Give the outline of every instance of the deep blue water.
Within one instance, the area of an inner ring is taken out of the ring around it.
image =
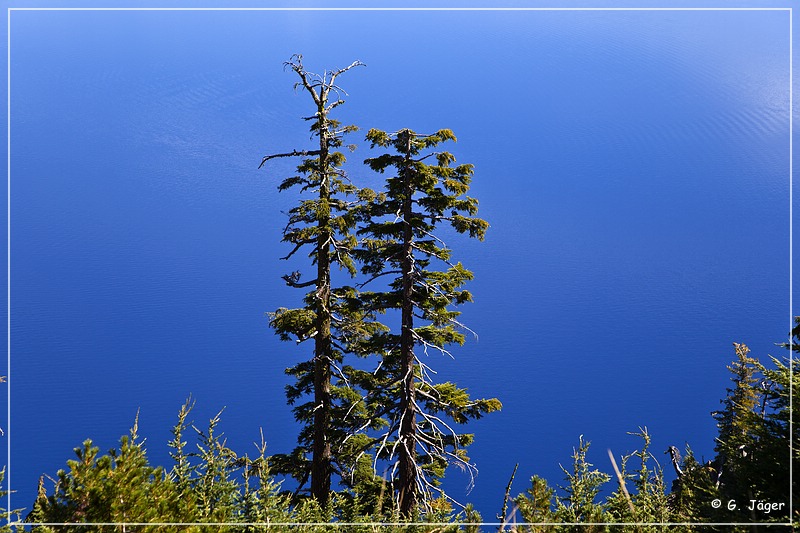
[[[299,293],[285,287],[279,275],[306,266],[301,258],[287,264],[279,233],[297,196],[276,191],[278,181],[294,171],[287,159],[256,170],[263,154],[313,146],[301,117],[310,114],[309,98],[292,90],[294,79],[281,63],[301,51],[311,71],[341,67],[359,58],[368,66],[349,72],[339,80],[349,95],[337,118],[367,128],[453,129],[460,141],[451,148],[459,161],[476,165],[473,195],[491,226],[484,244],[449,235],[446,240],[475,276],[463,319],[480,337],[453,351],[457,360],[430,358],[443,380],[454,380],[477,396],[500,397],[504,410],[470,425],[477,437],[470,454],[480,471],[474,491],[465,496],[466,476],[450,471],[446,485],[458,500],[474,502],[486,521],[494,520],[514,464],[520,463],[513,494],[522,492],[533,473],[559,484],[580,434],[592,442],[590,461],[610,473],[607,448],[619,455],[641,445],[625,433],[647,425],[657,458],[668,445],[690,445],[699,456],[712,457],[715,428],[711,415],[729,383],[725,366],[734,356],[731,342],[746,342],[758,357],[785,355],[773,343],[785,341],[789,326],[789,13],[784,11],[540,11],[534,12],[18,12],[12,13],[11,94],[11,371],[10,470],[13,507],[31,507],[40,474],[54,475],[86,437],[107,451],[128,430],[137,412],[152,463],[169,464],[166,443],[180,405],[190,393],[198,402],[193,418],[199,427],[224,406],[222,428],[234,450],[251,453],[263,427],[271,454],[292,449],[297,429],[283,395],[283,369],[308,355],[306,349],[277,340],[263,313],[301,302]],[[377,187],[381,180],[359,163],[371,154],[359,133],[349,172],[357,183]],[[337,27],[334,44],[325,35]]]

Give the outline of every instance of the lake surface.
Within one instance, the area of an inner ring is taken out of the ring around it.
[[[430,358],[440,377],[468,388],[475,397],[498,396],[505,408],[467,427],[477,435],[469,454],[480,470],[474,490],[466,496],[467,476],[449,471],[446,486],[457,500],[474,502],[486,521],[494,521],[515,463],[520,465],[512,494],[523,492],[534,473],[559,486],[580,435],[591,441],[590,462],[610,473],[607,448],[619,456],[641,446],[629,433],[647,425],[658,460],[667,446],[689,444],[699,457],[712,458],[716,425],[711,417],[730,382],[725,366],[734,358],[732,342],[745,342],[760,359],[786,354],[773,343],[784,342],[789,330],[790,134],[789,13],[785,11],[267,12],[35,12],[12,13],[11,92],[11,415],[9,436],[12,506],[31,508],[39,476],[56,472],[86,437],[107,451],[129,429],[138,410],[151,463],[169,465],[167,442],[180,406],[190,393],[197,401],[193,419],[200,428],[224,406],[222,428],[235,451],[252,453],[262,427],[272,454],[291,450],[298,430],[284,396],[285,368],[308,356],[307,348],[280,342],[268,327],[264,312],[300,305],[300,293],[286,287],[279,276],[309,266],[299,257],[287,264],[280,234],[296,194],[276,192],[279,181],[294,172],[292,161],[278,160],[257,171],[262,155],[312,147],[303,117],[312,113],[308,97],[291,89],[295,79],[281,64],[300,51],[310,71],[342,67],[358,59],[368,64],[339,79],[348,95],[336,118],[362,127],[347,169],[358,184],[379,187],[382,180],[360,163],[372,154],[362,135],[368,129],[454,130],[460,141],[450,148],[460,162],[476,165],[472,195],[491,226],[484,243],[445,234],[455,258],[474,271],[473,304],[464,306],[463,321],[479,334],[454,351],[455,360]]]

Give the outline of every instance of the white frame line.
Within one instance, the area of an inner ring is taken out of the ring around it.
[[[11,367],[11,217],[11,97],[11,78],[10,74],[11,54],[11,8],[7,14],[7,369],[7,410],[6,429],[8,437],[7,448],[7,461],[4,482],[9,489],[7,501],[7,522],[11,523],[11,492],[10,488],[11,476]]]
[[[794,516],[793,503],[793,466],[794,462],[791,442],[793,431],[793,375],[793,366],[794,357],[792,349],[793,336],[791,332],[794,327],[793,296],[793,180],[793,64],[793,11],[789,8],[790,13],[789,18],[789,113],[789,217],[789,316],[790,321],[789,338],[789,375],[790,379],[789,410],[789,490],[789,520]]]
[[[136,8],[130,7],[110,8],[106,7],[88,8],[63,8],[15,7],[17,8],[7,8],[11,11],[788,11],[792,11],[793,8],[753,8],[733,7],[727,8],[717,7],[695,8],[681,8],[633,7],[629,8],[599,7],[578,8],[572,7],[556,7],[552,8],[526,7],[485,8],[480,7],[468,8],[413,7],[407,8],[397,7],[274,7],[232,8],[193,8],[177,7],[157,8],[149,7]]]

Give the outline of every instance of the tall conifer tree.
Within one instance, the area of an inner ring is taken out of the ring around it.
[[[721,402],[725,408],[711,413],[717,421],[719,435],[716,440],[717,462],[722,471],[721,484],[724,496],[752,498],[756,476],[753,470],[753,454],[758,445],[754,430],[759,422],[758,408],[760,392],[758,386],[760,378],[756,364],[757,360],[749,355],[750,349],[744,344],[734,343],[737,360],[727,367],[732,374],[733,387],[727,389],[727,395]]]
[[[367,216],[358,232],[363,238],[356,254],[368,279],[363,285],[391,275],[384,289],[361,293],[366,310],[381,312],[396,310],[400,313],[400,330],[377,332],[362,344],[363,351],[380,354],[381,361],[376,372],[352,376],[368,394],[369,411],[384,421],[387,430],[374,441],[376,458],[392,462],[393,479],[402,515],[411,518],[421,505],[430,501],[448,464],[456,462],[473,474],[475,469],[464,451],[474,436],[457,432],[450,426],[501,408],[498,399],[471,399],[466,390],[448,382],[434,383],[431,368],[420,359],[420,353],[436,352],[449,355],[448,344],[463,344],[465,339],[455,306],[472,300],[471,294],[461,287],[474,276],[460,263],[452,264],[450,249],[432,232],[441,224],[448,224],[457,231],[482,240],[489,223],[476,217],[477,201],[466,196],[473,173],[472,165],[450,166],[456,160],[451,153],[429,151],[439,144],[456,138],[450,130],[441,130],[431,135],[421,135],[407,129],[391,134],[373,129],[366,135],[373,147],[390,148],[394,151],[365,161],[374,170],[381,173],[394,172],[386,181],[386,192],[366,209]]]
[[[354,202],[349,200],[360,191],[349,182],[342,168],[346,158],[338,149],[344,145],[343,136],[358,129],[354,126],[345,126],[330,117],[331,111],[343,103],[341,96],[346,93],[335,84],[339,75],[363,63],[356,61],[344,68],[325,72],[321,75],[308,72],[303,65],[301,55],[294,55],[286,65],[301,79],[294,85],[309,94],[314,101],[315,113],[304,119],[310,122],[312,135],[318,139],[318,149],[264,156],[261,166],[272,158],[299,156],[304,158],[298,168],[298,175],[286,179],[278,186],[281,191],[296,187],[303,193],[313,192],[313,197],[303,199],[289,213],[289,221],[283,233],[283,240],[294,246],[284,259],[288,259],[301,249],[310,249],[309,256],[316,268],[314,280],[302,281],[300,270],[282,277],[288,286],[299,288],[312,287],[305,297],[305,307],[293,309],[282,308],[271,314],[270,324],[284,340],[295,339],[298,343],[313,338],[314,347],[313,358],[287,369],[287,373],[295,377],[297,382],[287,388],[287,397],[290,404],[307,395],[313,399],[294,407],[295,417],[305,424],[298,439],[300,445],[291,456],[275,457],[276,469],[297,476],[303,486],[309,474],[311,478],[311,495],[323,506],[327,503],[331,487],[332,457],[331,441],[337,439],[337,427],[359,398],[350,388],[337,386],[335,376],[339,369],[346,336],[353,323],[343,303],[351,293],[347,287],[336,289],[331,284],[331,269],[334,264],[355,274],[356,270],[350,253],[356,241],[351,233],[355,220],[353,212]],[[312,457],[309,465],[305,456],[310,450]]]

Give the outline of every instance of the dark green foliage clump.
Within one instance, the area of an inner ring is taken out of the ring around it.
[[[793,508],[797,510],[800,503],[797,482],[790,483],[790,461],[794,461],[796,469],[800,444],[800,435],[797,424],[800,420],[795,413],[793,422],[794,432],[790,436],[790,397],[800,392],[800,365],[798,359],[792,358],[783,361],[771,356],[772,368],[768,368],[758,360],[749,356],[749,348],[742,344],[735,344],[737,359],[729,368],[733,384],[722,403],[723,409],[714,413],[719,429],[717,441],[715,466],[723,471],[719,481],[719,493],[723,501],[735,500],[739,505],[728,514],[741,522],[770,521],[782,518],[788,520],[788,500],[790,485],[794,496]],[[764,513],[758,509],[749,509],[751,502],[785,502],[783,508]],[[792,342],[783,346],[798,352],[798,336],[800,332],[800,317],[792,333]]]

